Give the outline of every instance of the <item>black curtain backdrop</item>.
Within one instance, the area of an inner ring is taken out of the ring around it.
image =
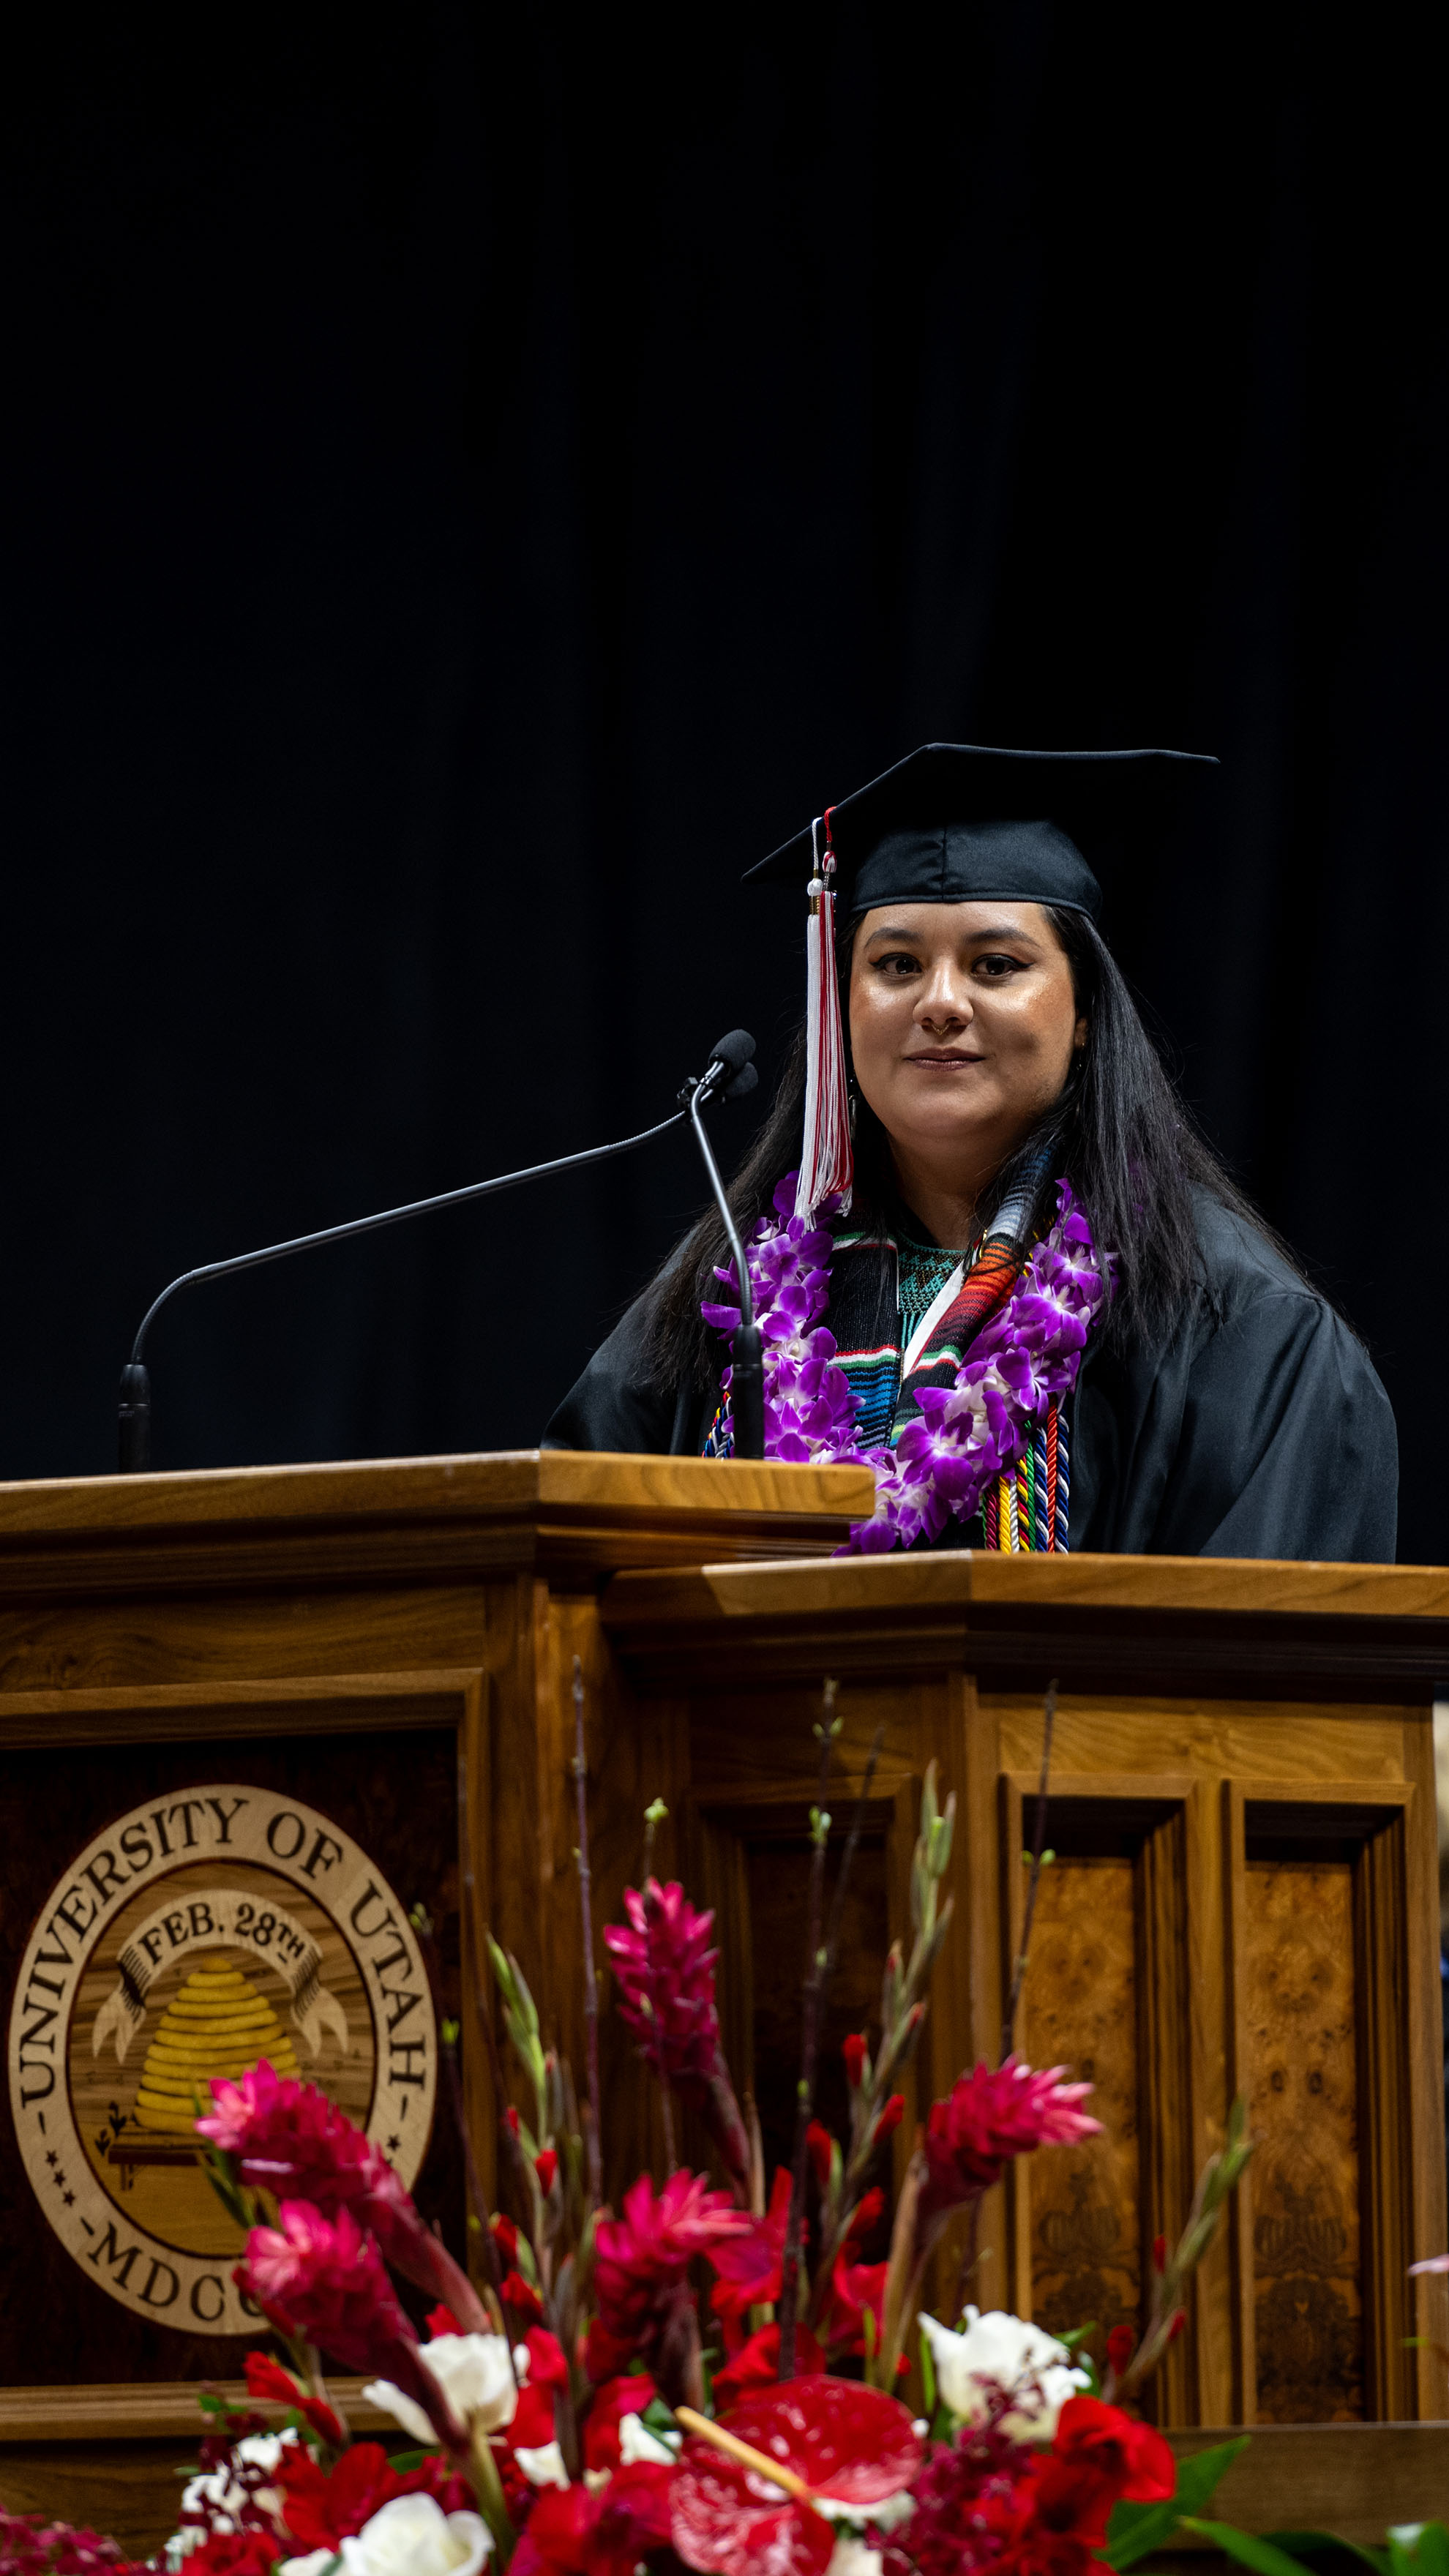
[[[3,1475],[89,1474],[113,1464],[115,1381],[141,1310],[184,1266],[648,1124],[726,1025],[752,1026],[771,1071],[801,997],[802,904],[738,889],[739,871],[815,812],[924,739],[1213,748],[1222,791],[1152,874],[1109,886],[1110,932],[1208,1132],[1365,1337],[1396,1401],[1404,1459],[1401,1554],[1449,1561],[1449,1505],[1435,1459],[1443,1342],[1446,551],[1440,89],[1395,18],[1354,23],[1308,10],[813,7],[707,15],[264,3],[241,10],[31,10],[12,32],[4,85],[5,1184]],[[702,1197],[684,1139],[611,1169],[195,1294],[153,1336],[161,1467],[532,1445],[554,1400]],[[751,1113],[718,1116],[731,1155]]]

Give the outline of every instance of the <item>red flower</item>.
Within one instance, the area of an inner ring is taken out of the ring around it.
[[[923,2143],[929,2176],[919,2204],[922,2222],[939,2216],[992,2186],[1015,2157],[1045,2144],[1074,2143],[1101,2130],[1101,2124],[1075,2107],[1092,2088],[1086,2083],[1061,2084],[1062,2067],[1035,2073],[1012,2056],[995,2072],[982,2062],[958,2079],[948,2099],[932,2104]]]
[[[728,2194],[711,2191],[703,2178],[680,2169],[670,2176],[656,2200],[649,2176],[642,2176],[624,2197],[622,2220],[600,2222],[597,2228],[595,2285],[601,2333],[628,2358],[635,2354],[649,2362],[676,2319],[681,2300],[688,2301],[686,2274],[695,2255],[708,2252],[715,2261],[728,2240],[750,2233],[752,2221],[732,2207]]]
[[[848,2083],[852,2091],[858,2090],[861,2084],[867,2053],[867,2042],[864,2034],[854,2034],[847,2037],[842,2045],[842,2053],[845,2063]]]
[[[811,2120],[807,2132],[807,2147],[819,2188],[823,2191],[827,2189],[830,2175],[833,2142],[830,2133],[819,2121]]]
[[[346,2450],[329,2473],[323,2470],[308,2452],[299,2447],[284,2453],[273,2480],[285,2497],[284,2519],[295,2550],[279,2554],[301,2554],[319,2547],[336,2548],[342,2539],[357,2534],[383,2505],[400,2495],[420,2492],[434,2495],[445,2512],[467,2508],[475,2501],[465,2482],[438,2459],[425,2460],[418,2469],[404,2474],[393,2470],[380,2443],[359,2441]]]
[[[674,2472],[659,2465],[640,2463],[616,2469],[605,2487],[596,2494],[580,2483],[539,2493],[510,2564],[510,2576],[631,2576],[639,2560],[667,2544],[670,2534],[669,2495]]]
[[[995,2576],[1019,2523],[1028,2528],[1032,2518],[1021,2509],[1019,2483],[1020,2451],[994,2427],[984,2430],[963,2426],[954,2445],[942,2445],[934,2451],[912,2489],[914,2510],[905,2529],[883,2549],[884,2576],[974,2576],[974,2571],[990,2568]],[[1085,2571],[1063,2566],[1054,2576],[1085,2576]]]
[[[878,2116],[873,2133],[872,2144],[876,2147],[900,2125],[904,2111],[904,2095],[897,2093],[890,2096]]]
[[[1155,2428],[1089,2395],[1076,2395],[1064,2402],[1052,2450],[1059,2458],[1089,2465],[1113,2481],[1120,2501],[1148,2503],[1170,2500],[1175,2488],[1175,2459],[1169,2444]]]
[[[923,2447],[905,2407],[881,2392],[816,2374],[745,2400],[728,2415],[727,2428],[760,2452],[781,2462],[812,2489],[853,2508],[863,2508],[911,2484],[922,2464]],[[671,2493],[671,2534],[675,2550],[688,2566],[719,2576],[756,2576],[764,2566],[775,2576],[822,2576],[835,2546],[832,2524],[811,2506],[775,2489],[766,2479],[694,2436],[684,2446]]]
[[[542,2196],[547,2199],[552,2190],[558,2167],[559,2158],[556,2149],[543,2149],[534,2159],[535,2170]]]
[[[717,2412],[734,2407],[745,2398],[777,2385],[780,2327],[772,2323],[756,2331],[743,2344],[729,2364],[714,2376],[713,2388]],[[816,2337],[802,2324],[796,2324],[795,2367],[797,2378],[826,2370],[826,2358]]]
[[[519,2389],[516,2411],[503,2436],[510,2450],[543,2448],[554,2440],[556,2432],[554,2389],[568,2384],[568,2367],[560,2344],[549,2331],[534,2325],[525,2337],[530,2367]]]
[[[486,2330],[486,2315],[465,2275],[425,2225],[395,2171],[369,2139],[315,2087],[280,2078],[265,2059],[238,2082],[212,2079],[213,2111],[195,2123],[200,2134],[237,2162],[244,2184],[269,2190],[277,2200],[307,2201],[329,2218],[345,2210],[377,2240],[387,2261],[420,2287],[450,2304],[474,2331]]]
[[[870,2233],[879,2219],[884,2207],[884,2193],[879,2187],[873,2187],[863,2197],[852,2216],[839,2250],[843,2253],[861,2243]]]
[[[870,2265],[848,2263],[844,2249],[835,2262],[831,2283],[831,2302],[823,2323],[825,2343],[832,2354],[864,2355],[866,2349],[864,2318],[868,2312],[875,2321],[871,2349],[880,2349],[887,2262]]]
[[[0,2568],[6,2576],[145,2576],[145,2571],[130,2562],[118,2543],[85,2527],[72,2527],[58,2522],[42,2525],[38,2515],[12,2515],[0,2502]]]
[[[596,2472],[616,2469],[620,2464],[620,2425],[625,2414],[643,2414],[658,2393],[653,2378],[645,2374],[610,2379],[595,2393],[583,2426],[583,2464],[586,2471]]]
[[[769,2209],[763,2220],[743,2219],[737,2239],[712,2249],[710,2258],[719,2276],[711,2291],[711,2306],[723,2321],[727,2349],[733,2354],[743,2340],[743,2320],[750,2306],[774,2300],[781,2291],[784,2246],[792,2184],[789,2172],[783,2166],[776,2171]],[[808,2240],[808,2233],[802,2226],[802,2244]]]
[[[630,1927],[609,1926],[602,1936],[620,1986],[619,2015],[639,2042],[642,2054],[663,2082],[674,2084],[689,2078],[706,2082],[714,2072],[719,2052],[714,1970],[718,1952],[708,1946],[714,1914],[697,1912],[677,1882],[663,1888],[651,1877],[644,1891],[625,1890],[624,1904]]]
[[[492,2221],[492,2233],[505,2265],[516,2264],[518,2237],[518,2231],[513,2221],[505,2215],[501,2214]]]
[[[239,2286],[270,2313],[289,2321],[289,2330],[322,2347],[346,2368],[386,2377],[415,2398],[450,2448],[462,2447],[465,2439],[435,2381],[419,2360],[415,2332],[400,2308],[376,2243],[361,2232],[345,2207],[331,2224],[312,2203],[287,2201],[279,2208],[279,2228],[253,2228],[236,2278]]]
[[[343,2448],[346,2437],[341,2423],[331,2408],[302,2389],[296,2380],[269,2355],[253,2351],[245,2356],[245,2375],[248,2393],[260,2402],[279,2404],[295,2409],[324,2443],[333,2448]]]
[[[289,2545],[256,2528],[237,2531],[213,2531],[188,2553],[185,2564],[198,2571],[198,2576],[268,2576],[280,2559],[287,2554]]]
[[[501,2292],[502,2303],[518,2318],[536,2322],[542,2322],[544,2312],[541,2296],[517,2269],[510,2269],[504,2276]]]
[[[1106,2340],[1106,2351],[1109,2365],[1114,2372],[1119,2374],[1124,2371],[1133,2354],[1136,2344],[1136,2332],[1133,2326],[1124,2322],[1111,2329]]]

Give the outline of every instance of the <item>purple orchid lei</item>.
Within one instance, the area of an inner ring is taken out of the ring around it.
[[[1067,1179],[1058,1181],[1055,1222],[1031,1251],[1010,1296],[985,1323],[960,1364],[953,1387],[919,1390],[920,1417],[905,1425],[897,1446],[862,1451],[854,1442],[854,1399],[831,1332],[818,1321],[828,1308],[834,1239],[828,1230],[793,1215],[796,1174],[790,1173],[774,1192],[775,1219],[762,1217],[745,1252],[763,1348],[765,1455],[787,1461],[870,1465],[877,1485],[874,1515],[855,1526],[839,1554],[884,1552],[938,1535],[949,1518],[971,1519],[998,1473],[1015,1464],[1050,1398],[1074,1387],[1088,1333],[1110,1290],[1111,1256],[1101,1257]],[[739,1323],[739,1306],[705,1302],[703,1319],[730,1339]],[[738,1279],[732,1262],[715,1274],[739,1298]]]

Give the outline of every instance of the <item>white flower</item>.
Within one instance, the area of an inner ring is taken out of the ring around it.
[[[863,2538],[842,2535],[837,2537],[824,2576],[882,2576],[883,2556]]]
[[[445,2515],[435,2498],[418,2493],[393,2498],[374,2515],[360,2535],[345,2538],[339,2543],[344,2576],[477,2576],[492,2548],[492,2537],[479,2514],[462,2510]]]
[[[442,2389],[455,2416],[468,2431],[487,2434],[504,2429],[512,2421],[518,2401],[505,2338],[491,2334],[441,2335],[419,2349],[419,2358]],[[435,2444],[437,2435],[420,2403],[389,2381],[377,2381],[362,2391],[368,2400],[393,2416],[405,2431],[424,2444]],[[518,2386],[526,2381],[529,2363],[527,2345],[519,2345],[513,2354]]]
[[[624,2414],[619,2423],[620,2465],[644,2463],[674,2466],[682,2440],[680,2433],[660,2436],[647,2427],[638,2412]]]
[[[535,2486],[567,2488],[570,2482],[559,2444],[556,2440],[544,2446],[517,2448],[512,2455],[523,2475]]]
[[[324,2576],[324,2571],[337,2567],[340,2553],[335,2548],[324,2546],[308,2553],[281,2561],[275,2576]]]
[[[282,2500],[279,2490],[267,2485],[251,2491],[236,2482],[231,2473],[230,2461],[217,2470],[193,2478],[183,2490],[182,2510],[208,2513],[213,2530],[229,2533],[242,2527],[233,2518],[249,2503],[268,2513],[280,2513]],[[285,2449],[295,2443],[297,2436],[291,2428],[279,2434],[246,2435],[233,2448],[229,2460],[265,2469],[275,2468]],[[176,2536],[175,2546],[188,2553],[204,2539],[205,2532],[195,2525],[184,2527]]]
[[[920,2321],[933,2353],[939,2396],[953,2414],[970,2423],[986,2421],[998,2392],[1015,2397],[1019,2402],[1000,2417],[1001,2431],[1017,2442],[1048,2443],[1054,2438],[1061,2407],[1076,2390],[1090,2385],[1090,2373],[1071,2364],[1070,2350],[1032,2324],[1003,2311],[982,2313],[968,2306],[965,2333],[956,2334],[925,2313]]]

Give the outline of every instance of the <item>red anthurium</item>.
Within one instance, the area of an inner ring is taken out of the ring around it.
[[[906,2408],[881,2392],[823,2375],[812,2375],[745,2399],[724,2419],[727,2430],[804,2481],[814,2494],[853,2509],[863,2508],[911,2484],[925,2455]],[[763,2566],[774,2576],[822,2576],[835,2544],[832,2526],[810,2503],[774,2490],[763,2474],[734,2461],[701,2437],[686,2441],[671,2492],[671,2530],[675,2550],[688,2566],[720,2576],[756,2576]]]
[[[583,2426],[583,2463],[585,2470],[596,2472],[615,2469],[620,2465],[620,2425],[625,2414],[643,2414],[657,2394],[655,2383],[648,2373],[610,2379],[597,2390]]]
[[[713,2389],[718,2413],[738,2405],[745,2397],[774,2387],[777,2383],[780,2329],[777,2323],[758,2329],[743,2345],[728,2365],[714,2376]],[[824,2351],[811,2331],[800,2323],[796,2330],[795,2375],[803,2376],[824,2371],[827,2366]]]
[[[711,2246],[710,2257],[718,2276],[711,2292],[711,2305],[723,2322],[727,2349],[733,2354],[744,2340],[743,2320],[750,2306],[774,2300],[780,2294],[784,2244],[791,2193],[791,2174],[783,2167],[776,2172],[769,2208],[763,2219],[752,2221],[736,2240]],[[809,2233],[802,2230],[802,2243]]]

